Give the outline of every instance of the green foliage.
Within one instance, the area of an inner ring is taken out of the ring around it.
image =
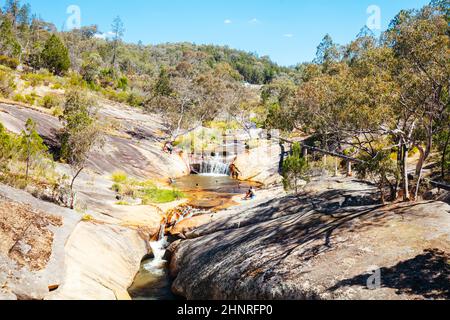
[[[43,70],[41,72],[37,73],[26,73],[21,75],[21,79],[26,81],[33,87],[41,86],[44,85],[48,86],[51,83],[55,81],[55,79],[53,75],[47,71]]]
[[[20,55],[21,49],[20,43],[19,43],[17,38],[14,32],[14,28],[13,24],[11,20],[5,17],[4,19],[1,19],[0,30],[0,54],[14,58],[16,58]]]
[[[113,181],[117,184],[121,184],[125,183],[128,179],[128,177],[126,173],[122,171],[117,171],[112,174],[112,181]]]
[[[76,167],[83,167],[90,151],[96,144],[100,135],[100,132],[96,122],[96,105],[94,101],[88,97],[86,93],[77,89],[72,89],[66,92],[66,98],[63,116],[65,123],[64,131],[61,137],[61,158]]]
[[[127,90],[128,86],[128,79],[125,77],[120,77],[117,82],[117,88],[124,91]]]
[[[283,183],[286,190],[292,190],[298,193],[299,189],[299,185],[301,181],[308,181],[308,175],[307,177],[308,169],[308,164],[306,159],[302,155],[302,149],[300,143],[295,143],[292,147],[292,154],[284,160],[282,173],[283,179]]]
[[[44,46],[41,56],[43,66],[50,70],[53,73],[57,75],[61,75],[65,73],[69,70],[71,63],[69,55],[69,51],[62,41],[57,35],[53,34],[47,41]]]
[[[55,109],[61,106],[62,102],[61,99],[57,96],[52,94],[48,94],[43,97],[41,101],[41,106],[47,109]]]
[[[15,149],[16,143],[15,139],[12,135],[8,133],[2,123],[0,123],[0,170],[3,171],[6,169],[7,165],[12,158],[15,153]]]
[[[2,65],[14,70],[15,69],[17,68],[20,63],[18,59],[14,58],[11,58],[7,56],[0,55],[0,65]]]
[[[186,197],[183,193],[175,189],[170,190],[158,188],[152,181],[138,181],[131,179],[123,172],[114,172],[111,178],[114,182],[111,188],[114,192],[121,194],[119,195],[130,197],[134,199],[138,198],[142,200],[142,205],[166,203],[172,202]]]
[[[393,190],[393,186],[390,181],[394,179],[398,179],[400,174],[397,166],[396,161],[391,158],[391,150],[384,150],[381,148],[373,151],[376,153],[374,155],[368,154],[362,154],[359,158],[364,162],[357,164],[354,168],[358,175],[362,179],[368,179],[375,181],[380,191],[381,196],[381,200],[384,204],[385,200],[385,187],[390,186]]]
[[[139,191],[139,196],[142,200],[142,205],[146,205],[154,203],[158,204],[165,203],[169,203],[174,201],[179,200],[185,197],[183,193],[177,190],[170,190],[154,188],[147,188]]]
[[[13,92],[16,87],[14,80],[14,77],[9,73],[5,71],[0,70],[0,97],[3,97],[8,98]]]
[[[14,101],[22,103],[27,103],[27,100],[24,95],[20,94],[15,94],[13,98]]]
[[[94,52],[95,53],[89,53],[85,58],[83,61],[80,72],[81,75],[84,80],[89,83],[96,83],[99,79],[100,73],[103,62],[99,54]]]
[[[33,169],[41,157],[45,157],[48,150],[44,143],[42,138],[39,135],[36,130],[36,125],[32,119],[28,119],[26,123],[25,128],[22,132],[19,139],[19,160],[26,162],[26,179],[28,179],[29,171]]]

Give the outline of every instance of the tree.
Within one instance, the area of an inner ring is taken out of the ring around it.
[[[23,130],[20,136],[20,144],[21,157],[26,163],[26,181],[28,181],[29,173],[30,170],[33,166],[36,160],[46,152],[47,152],[48,148],[44,145],[43,140],[39,135],[36,130],[36,124],[32,119],[28,119],[25,126],[25,130]]]
[[[338,46],[334,43],[330,35],[328,33],[322,40],[317,49],[316,57],[314,63],[323,65],[326,71],[329,66],[333,63],[337,62],[340,58],[340,54]]]
[[[5,171],[9,162],[12,158],[15,152],[15,147],[16,143],[14,137],[6,131],[6,130],[2,123],[0,123],[0,169],[1,171]]]
[[[86,94],[78,89],[72,89],[66,93],[65,109],[62,119],[64,123],[64,128],[61,135],[61,158],[67,162],[71,167],[74,173],[70,184],[71,196],[71,202],[69,206],[73,209],[75,204],[75,195],[73,190],[74,184],[76,180],[86,166],[90,153],[93,148],[101,146],[103,142],[103,135],[97,119],[97,110],[94,101],[88,98]]]
[[[89,83],[96,83],[100,74],[101,70],[101,67],[103,62],[99,54],[94,52],[95,53],[88,53],[83,60],[81,67],[80,73],[84,80]]]
[[[117,54],[118,47],[121,41],[125,31],[124,25],[119,15],[114,20],[112,25],[113,41],[113,51],[112,66],[114,67],[116,66]]]
[[[396,81],[399,85],[399,98],[396,111],[398,115],[398,125],[393,131],[398,138],[402,156],[403,173],[405,200],[410,199],[410,194],[406,164],[409,150],[416,146],[420,152],[420,159],[417,165],[414,198],[417,199],[423,175],[423,168],[433,149],[433,137],[441,131],[448,128],[448,123],[442,120],[447,116],[449,99],[450,63],[450,43],[448,23],[447,17],[443,14],[440,6],[436,7],[432,5],[415,12],[402,12],[392,23],[387,35],[387,45],[393,48],[397,62],[393,73]]]
[[[1,23],[0,28],[0,54],[14,58],[19,57],[21,51],[21,47],[19,43],[13,30],[13,24],[9,18],[4,18]]]
[[[46,42],[43,50],[41,55],[41,59],[44,67],[48,68],[52,72],[57,75],[61,75],[68,71],[70,67],[71,61],[70,63],[69,53],[67,48],[62,41],[57,35],[53,34]]]
[[[389,186],[391,193],[392,200],[395,200],[395,185],[392,181],[397,181],[399,174],[398,167],[393,159],[391,159],[391,150],[378,146],[378,148],[373,150],[373,154],[362,154],[360,157],[361,163],[359,163],[355,166],[355,170],[361,179],[370,179],[371,181],[375,181],[380,193],[380,198],[383,205],[386,202],[385,189]]]
[[[291,155],[284,160],[282,171],[283,181],[286,190],[294,190],[296,194],[299,192],[299,185],[302,180],[307,181],[308,179],[307,174],[308,166],[307,161],[302,155],[302,149],[300,143],[295,143],[292,147]]]

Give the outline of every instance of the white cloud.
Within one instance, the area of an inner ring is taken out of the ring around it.
[[[230,24],[233,22],[229,19],[226,19],[224,22],[224,24]]]
[[[293,34],[289,33],[288,34],[284,34],[283,37],[288,38],[292,38],[295,36]]]
[[[114,32],[110,31],[109,32],[103,33],[98,33],[94,35],[94,37],[99,39],[103,39],[105,40],[113,37],[114,36]]]
[[[252,24],[258,24],[261,22],[256,18],[254,18],[250,20],[249,23]]]

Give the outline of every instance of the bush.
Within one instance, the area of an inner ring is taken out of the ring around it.
[[[128,202],[124,201],[119,201],[115,203],[116,205],[121,206],[129,206],[130,204]]]
[[[32,94],[27,94],[24,96],[26,103],[30,105],[34,105],[38,97],[36,94],[37,93],[30,93]]]
[[[27,73],[22,75],[20,79],[27,81],[27,83],[33,87],[44,85],[48,86],[53,80],[54,82],[54,78],[47,70],[46,72],[40,73]]]
[[[59,106],[55,106],[57,107],[52,108],[52,114],[54,117],[58,117],[58,118],[63,116],[64,112],[64,111],[63,107]]]
[[[48,109],[53,109],[58,107],[61,106],[62,102],[60,98],[58,96],[54,95],[47,95],[43,97],[41,101],[41,106]]]
[[[12,58],[2,55],[0,55],[0,65],[1,65],[5,66],[14,70],[17,68],[20,63],[18,59],[14,58]]]
[[[117,171],[112,174],[112,180],[117,184],[122,184],[127,182],[128,178],[127,174],[121,171]]]
[[[68,50],[61,39],[57,35],[53,34],[47,41],[41,54],[41,58],[43,62],[45,67],[49,69],[52,73],[57,75],[61,75],[65,73],[69,70],[71,63]]]
[[[4,71],[0,70],[0,96],[7,98],[11,95],[16,87],[13,76],[10,74]]]
[[[52,85],[51,88],[51,89],[56,90],[58,90],[63,89],[63,85],[60,83],[56,83]]]
[[[13,100],[20,103],[27,103],[27,102],[26,98],[22,95],[20,94],[16,94],[15,96],[14,94]]]
[[[109,100],[121,103],[125,103],[127,102],[129,98],[129,94],[126,92],[120,91],[122,92],[118,92],[111,88],[109,88],[101,90],[101,93]]]

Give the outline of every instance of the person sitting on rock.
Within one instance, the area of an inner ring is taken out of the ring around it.
[[[163,149],[164,152],[171,154],[173,153],[173,144],[170,142],[166,142]]]
[[[255,191],[253,187],[250,187],[250,188],[245,197],[243,200],[253,200],[256,196],[256,195]]]

